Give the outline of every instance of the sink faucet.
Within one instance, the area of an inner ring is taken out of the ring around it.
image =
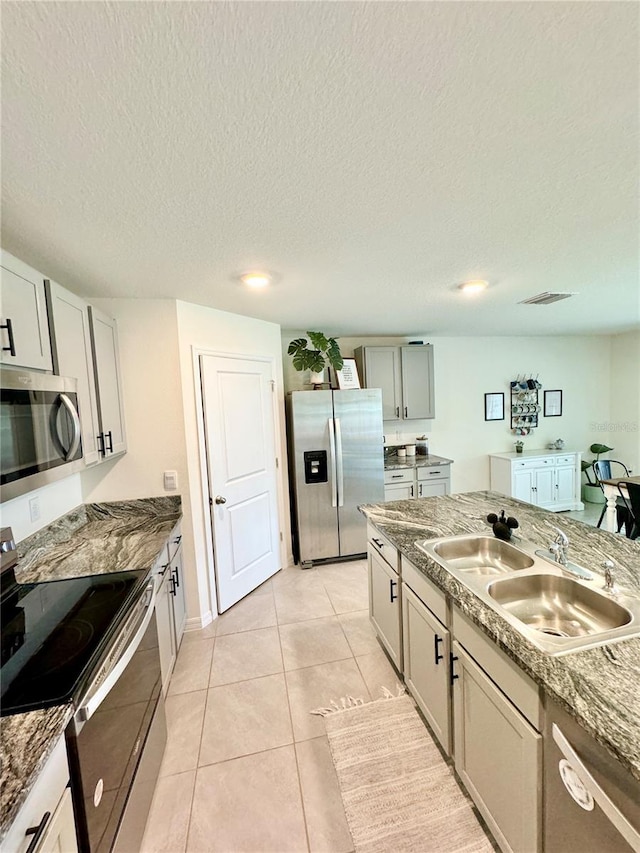
[[[606,559],[603,564],[605,581],[604,588],[605,591],[613,595],[618,591],[615,582],[614,572],[615,564],[611,559]]]
[[[556,532],[556,536],[553,543],[549,549],[554,555],[555,562],[564,567],[566,567],[568,562],[567,558],[567,554],[569,546],[569,540],[566,534],[559,528],[553,528]]]

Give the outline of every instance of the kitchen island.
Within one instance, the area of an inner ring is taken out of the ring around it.
[[[625,590],[640,596],[640,545],[621,536],[604,532],[571,519],[556,515],[496,493],[482,491],[441,497],[362,506],[361,510],[368,520],[421,572],[451,599],[455,606],[504,652],[553,700],[570,714],[595,740],[606,748],[636,779],[640,781],[640,636],[610,645],[553,657],[539,650],[495,611],[483,603],[475,594],[416,546],[416,541],[440,537],[473,533],[492,534],[485,519],[488,513],[503,510],[519,519],[520,527],[516,532],[539,548],[547,548],[554,538],[556,526],[560,526],[570,539],[570,559],[596,574],[603,575],[603,563],[610,558],[615,561],[616,583]]]
[[[18,584],[28,584],[133,570],[151,571],[182,515],[180,497],[160,497],[128,501],[82,505],[18,544],[19,561],[15,573]],[[0,738],[1,779],[0,784],[0,840],[4,837],[35,783],[48,758],[63,734],[74,710],[70,704],[3,717]]]

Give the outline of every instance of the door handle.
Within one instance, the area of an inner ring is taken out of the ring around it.
[[[6,323],[0,325],[0,328],[3,328],[7,330],[8,335],[9,347],[2,347],[2,351],[8,351],[11,356],[15,357],[16,355],[15,343],[12,324],[12,320],[7,317]]]
[[[180,586],[179,575],[178,569],[174,568],[172,571],[173,579],[174,584],[176,588]]]
[[[68,461],[72,460],[79,446],[81,438],[81,428],[78,414],[69,397],[66,394],[62,393],[59,395],[61,403],[65,408],[71,419],[73,427],[73,437],[69,448],[65,455],[65,459]]]
[[[34,853],[36,850],[50,818],[51,817],[51,813],[47,811],[44,814],[40,822],[37,826],[29,827],[25,832],[25,836],[34,835],[27,849],[26,853]]]
[[[444,660],[444,655],[439,653],[439,645],[444,641],[444,637],[439,637],[436,633],[434,636],[434,659],[435,665],[439,665],[439,661]]]
[[[404,415],[406,419],[408,416],[408,408],[406,405],[404,408]]]
[[[112,431],[110,431],[105,435],[107,436],[109,441],[109,446],[105,448],[107,450],[112,453],[113,453],[113,446]]]
[[[335,418],[336,452],[337,489],[338,495],[338,507],[344,506],[344,479],[343,456],[342,444],[341,423],[339,418]]]
[[[397,584],[397,582],[390,579],[390,602],[392,603],[399,597],[396,595],[394,595],[394,588]]]
[[[413,483],[410,487],[411,491],[410,493],[412,498],[414,497],[414,486]]]
[[[101,456],[104,457],[106,456],[105,446],[105,442],[104,433],[97,434],[97,439],[98,451]]]
[[[328,420],[328,424],[330,451],[331,469],[331,479],[332,507],[334,508],[338,506],[337,497],[337,478],[336,455],[335,424],[334,420],[331,416]]]
[[[421,482],[419,485],[419,496],[422,497],[423,493],[423,486]]]
[[[450,653],[450,683],[453,685],[454,680],[458,679],[459,675],[455,673],[455,669],[454,664],[459,658],[452,653]]]
[[[399,420],[400,416],[400,408],[398,405],[396,408],[396,416]]]
[[[225,504],[226,502],[226,498],[222,496],[219,495],[215,497],[215,503],[219,505]]]
[[[380,549],[384,548],[384,543],[378,539],[374,537],[372,537],[372,542]]]

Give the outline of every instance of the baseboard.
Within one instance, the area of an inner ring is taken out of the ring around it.
[[[211,611],[207,611],[200,617],[194,617],[186,619],[185,632],[199,631],[207,626],[213,621],[214,617]]]

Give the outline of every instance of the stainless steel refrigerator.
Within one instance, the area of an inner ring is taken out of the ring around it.
[[[298,563],[309,564],[315,561],[352,556],[366,552],[366,521],[357,508],[360,504],[384,501],[384,467],[382,405],[380,389],[357,390],[293,391],[287,397],[287,412],[292,509],[294,557]]]

